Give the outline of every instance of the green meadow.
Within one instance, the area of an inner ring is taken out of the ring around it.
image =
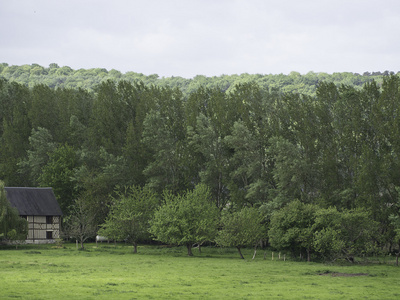
[[[236,249],[224,249],[213,247],[203,247],[201,254],[195,248],[193,257],[186,256],[186,247],[139,246],[137,254],[133,254],[131,246],[120,244],[116,245],[105,243],[101,244],[86,244],[86,250],[79,252],[74,244],[65,244],[63,248],[56,248],[52,245],[24,245],[17,248],[0,248],[0,299],[400,299],[400,267],[395,267],[392,257],[367,263],[339,264],[310,263],[279,258],[276,252],[272,261],[272,253],[259,250],[255,259],[251,259],[253,253],[251,249],[244,249],[245,260],[240,259]]]

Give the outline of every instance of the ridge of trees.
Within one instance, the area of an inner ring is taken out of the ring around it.
[[[117,82],[123,80],[131,83],[142,82],[147,86],[151,85],[155,85],[163,87],[178,88],[186,96],[198,89],[201,86],[209,88],[213,88],[217,87],[225,91],[230,91],[238,84],[253,82],[257,83],[262,89],[276,89],[284,93],[293,92],[315,96],[317,86],[319,82],[332,82],[339,87],[342,84],[354,86],[360,89],[366,83],[374,80],[381,85],[383,76],[387,76],[395,73],[392,71],[383,71],[365,72],[361,74],[349,72],[338,72],[331,74],[320,72],[316,73],[311,71],[306,74],[302,74],[294,71],[287,75],[283,74],[247,74],[249,73],[215,76],[209,77],[202,75],[198,75],[193,78],[184,78],[179,76],[161,77],[156,74],[147,75],[131,71],[124,73],[114,69],[108,70],[104,68],[79,69],[75,70],[67,66],[60,66],[56,63],[52,63],[47,67],[36,64],[14,65],[10,65],[6,63],[0,63],[0,77],[23,84],[31,88],[39,84],[44,84],[52,88],[71,88],[76,89],[81,88],[92,92],[100,83],[110,80]]]
[[[341,233],[370,219],[374,228],[365,227],[368,234],[362,239],[374,245],[363,248],[389,252],[398,247],[399,233],[400,141],[400,77],[394,74],[382,77],[381,83],[373,80],[359,88],[352,85],[337,85],[332,82],[319,82],[314,96],[299,93],[285,92],[262,86],[254,81],[239,83],[227,90],[220,87],[199,86],[188,95],[176,87],[148,85],[142,82],[115,81],[109,80],[101,82],[91,91],[80,88],[52,88],[44,84],[30,86],[0,78],[0,179],[8,186],[52,186],[69,222],[70,235],[80,235],[81,243],[108,219],[111,228],[113,216],[108,213],[119,210],[111,206],[124,198],[121,193],[121,187],[149,188],[178,211],[172,203],[183,203],[188,199],[197,199],[194,195],[195,187],[203,186],[208,198],[220,214],[231,213],[222,219],[220,236],[221,244],[239,246],[252,245],[254,240],[238,242],[227,240],[239,237],[241,233],[229,231],[226,225],[234,218],[245,218],[245,207],[258,209],[263,219],[261,224],[271,235],[280,230],[276,222],[282,209],[288,209],[297,203],[306,206],[294,211],[307,210],[309,218],[295,220],[297,238],[280,241],[272,238],[271,245],[307,256],[341,257],[359,255],[363,246],[346,250],[346,254],[338,253],[343,237]],[[190,242],[203,243],[203,239],[181,239],[172,241],[190,246]],[[172,242],[154,228],[150,232],[160,240]],[[328,224],[323,221],[340,214],[342,223],[332,222]],[[74,230],[83,227],[83,223],[91,223],[86,233]],[[330,244],[336,252],[325,251]],[[348,227],[339,227],[347,221]],[[140,240],[130,239],[135,244]]]

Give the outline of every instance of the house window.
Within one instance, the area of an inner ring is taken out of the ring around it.
[[[46,231],[46,239],[53,239],[53,232],[51,231]]]
[[[53,224],[53,217],[51,216],[46,216],[46,224]]]

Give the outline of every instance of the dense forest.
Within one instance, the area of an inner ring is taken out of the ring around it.
[[[359,251],[391,251],[399,240],[400,134],[400,77],[391,72],[357,75],[350,73],[325,74],[253,75],[248,74],[213,77],[197,76],[193,79],[161,78],[129,72],[125,74],[112,70],[97,69],[76,71],[53,64],[47,69],[38,65],[14,67],[3,63],[0,67],[0,141],[0,179],[8,186],[52,186],[59,201],[67,222],[75,217],[77,205],[83,206],[92,213],[91,223],[98,225],[110,219],[109,212],[125,186],[149,189],[165,201],[174,195],[187,195],[188,199],[196,199],[196,189],[203,191],[220,213],[230,211],[235,218],[256,219],[250,209],[258,210],[272,246],[298,253],[332,256],[326,249],[346,249],[348,258],[360,240]],[[228,230],[220,238],[222,244],[232,245]],[[159,229],[153,222],[153,235]],[[345,241],[344,232],[348,241],[346,245],[337,243]],[[226,225],[233,220],[225,216]]]

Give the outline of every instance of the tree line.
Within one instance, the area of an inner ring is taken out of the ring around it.
[[[198,75],[193,78],[185,78],[177,76],[165,77],[161,77],[157,74],[145,75],[141,73],[133,72],[129,72],[123,73],[114,69],[108,70],[104,68],[81,69],[75,70],[68,66],[60,66],[56,63],[52,63],[47,67],[36,64],[26,65],[9,65],[6,63],[0,63],[0,77],[23,84],[31,88],[38,84],[44,84],[53,88],[71,88],[76,89],[81,88],[89,91],[93,91],[97,85],[108,80],[117,81],[127,81],[131,83],[142,82],[147,86],[154,85],[180,89],[182,93],[186,96],[197,90],[201,86],[209,88],[218,88],[224,91],[229,91],[239,84],[251,82],[255,82],[263,89],[277,89],[285,93],[293,92],[315,96],[318,83],[322,81],[327,82],[332,82],[339,87],[342,84],[356,86],[359,90],[367,82],[374,80],[381,85],[383,76],[394,74],[394,71],[356,73],[346,72],[339,72],[331,74],[321,72],[317,73],[311,71],[303,75],[298,72],[292,72],[288,75],[282,74],[247,74],[249,73],[214,76],[210,77],[202,75]]]
[[[239,219],[256,220],[260,226],[254,226],[243,236],[260,238],[258,228],[263,228],[261,236],[272,246],[305,257],[352,257],[366,251],[392,251],[399,247],[399,228],[400,142],[398,138],[400,127],[400,77],[392,74],[366,83],[361,87],[322,81],[316,85],[315,95],[289,92],[261,85],[254,81],[238,83],[228,88],[201,86],[186,94],[178,87],[145,84],[141,81],[104,80],[91,90],[81,88],[51,87],[42,83],[32,87],[4,79],[0,79],[0,178],[8,186],[52,186],[65,216],[65,229],[74,232],[74,224],[85,223],[92,225],[90,233],[109,226],[109,235],[118,235],[111,224],[114,217],[128,221],[141,217],[118,212],[118,203],[131,198],[141,189],[150,189],[146,197],[153,208],[151,217],[145,218],[145,233],[138,240],[129,234],[133,243],[150,238],[147,233],[161,241],[188,246],[212,240],[224,245],[239,247],[255,243],[237,237],[243,226],[233,230]],[[220,230],[209,233],[199,229],[205,224],[175,218],[180,225],[172,226],[174,220],[164,224],[168,210],[178,215],[179,210],[196,203],[197,198],[206,199],[216,211],[215,228]],[[156,228],[177,228],[176,232],[184,231],[185,226],[199,228],[195,239],[172,239],[173,231],[166,236]]]

